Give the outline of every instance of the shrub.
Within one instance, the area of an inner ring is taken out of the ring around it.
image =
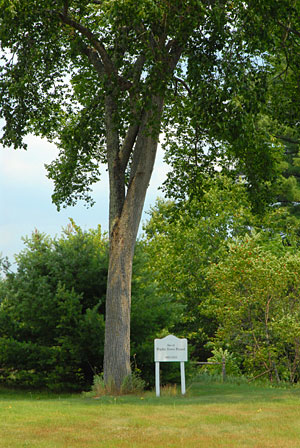
[[[139,394],[143,392],[145,388],[146,383],[145,382],[140,376],[140,375],[134,372],[132,372],[132,373],[124,378],[121,388],[121,393],[124,394]]]
[[[1,265],[7,276],[0,281],[0,381],[14,385],[24,385],[37,388],[46,387],[53,390],[64,389],[80,390],[92,384],[94,373],[103,369],[104,334],[104,319],[107,272],[108,249],[107,238],[101,234],[100,228],[84,232],[72,222],[60,238],[53,239],[35,231],[31,238],[25,238],[25,248],[17,257],[17,271],[13,273],[9,272],[6,265]],[[173,305],[171,299],[159,294],[155,281],[146,268],[144,246],[138,243],[136,249],[132,287],[131,351],[135,372],[139,367],[143,373],[143,379],[149,383],[154,381],[153,364],[153,345],[155,337],[173,321]],[[126,379],[126,390],[130,391],[140,387],[137,378]]]
[[[93,379],[92,392],[95,397],[99,397],[105,395],[106,393],[106,389],[104,381],[103,374],[96,374]]]

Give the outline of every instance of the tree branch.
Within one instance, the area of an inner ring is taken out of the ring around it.
[[[110,77],[113,75],[119,86],[123,91],[131,88],[132,84],[131,82],[118,75],[117,70],[111,59],[108,55],[104,46],[98,38],[87,28],[81,24],[77,22],[68,16],[62,13],[58,14],[63,22],[63,23],[67,24],[78,31],[82,35],[88,39],[100,56],[102,61],[104,72]],[[99,62],[95,65],[96,60],[93,54],[91,49],[86,53],[95,67],[98,72]]]
[[[292,33],[298,36],[299,37],[300,37],[300,33],[299,31],[294,29],[289,26],[285,25],[281,22],[280,21],[277,23],[289,33]]]
[[[277,138],[281,140],[285,141],[292,144],[299,144],[300,140],[298,139],[294,139],[290,137],[281,135],[275,135],[275,138]]]
[[[65,0],[63,10],[63,15],[66,16],[67,16],[68,12],[69,5],[69,1],[67,0]]]
[[[120,162],[123,169],[125,170],[127,166],[129,160],[132,153],[133,147],[134,146],[139,129],[139,124],[135,123],[135,124],[131,125],[128,130],[125,138],[123,142],[122,146],[120,150]]]
[[[175,76],[174,79],[177,81],[175,82],[179,82],[184,86],[187,91],[190,97],[192,94],[192,92],[190,88],[186,82],[182,79]]]
[[[154,57],[155,57],[155,51],[157,47],[157,44],[154,38],[152,31],[146,29],[143,23],[141,23],[136,29],[137,33],[141,33],[139,37],[143,39],[144,43],[146,43],[148,47],[151,51]]]
[[[90,43],[92,43],[95,48],[99,54],[102,60],[105,71],[109,75],[113,74],[117,75],[116,70],[110,58],[107,53],[103,44],[98,39],[93,32],[81,24],[77,22],[68,16],[62,13],[59,13],[59,16],[62,22],[70,26],[78,31],[82,35],[88,39]]]
[[[85,45],[83,45],[82,50],[81,48],[82,53],[86,55],[96,70],[100,77],[102,77],[104,72],[104,67],[100,57],[99,56],[98,52],[96,50]]]

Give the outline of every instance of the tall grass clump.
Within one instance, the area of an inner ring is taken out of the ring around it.
[[[91,389],[93,396],[98,397],[102,397],[100,396],[106,395],[106,387],[104,381],[103,374],[96,374],[95,376],[94,374],[93,380],[92,389]]]
[[[134,372],[124,378],[121,388],[121,393],[124,394],[140,394],[144,391],[146,383],[145,382],[137,373]]]
[[[133,372],[129,375],[125,377],[121,386],[121,390],[119,392],[116,388],[113,382],[109,382],[105,385],[103,374],[97,374],[94,376],[92,388],[92,393],[94,397],[100,397],[106,395],[117,395],[121,394],[122,395],[135,394],[140,395],[144,390],[146,385],[144,380],[137,374]]]

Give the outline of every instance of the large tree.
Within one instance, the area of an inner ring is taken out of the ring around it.
[[[107,292],[104,372],[106,381],[113,381],[118,389],[130,371],[130,307],[132,259],[145,196],[153,168],[161,125],[169,126],[168,143],[186,182],[196,181],[193,171],[187,179],[184,173],[191,158],[196,158],[196,175],[200,169],[210,175],[216,162],[228,155],[230,160],[238,158],[253,190],[264,192],[264,182],[273,179],[274,146],[258,125],[265,98],[265,70],[272,70],[261,55],[279,46],[284,25],[284,40],[289,40],[291,18],[296,17],[294,1],[259,1],[198,0],[0,0],[0,43],[4,51],[0,82],[1,115],[5,120],[2,142],[5,146],[23,147],[23,136],[31,132],[54,140],[60,148],[60,156],[49,167],[49,176],[56,182],[53,199],[57,206],[74,204],[77,199],[88,199],[92,183],[99,180],[99,162],[108,163],[110,195],[109,223],[110,249]],[[175,130],[179,139],[172,139]]]

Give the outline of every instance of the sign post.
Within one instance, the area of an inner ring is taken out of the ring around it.
[[[180,339],[173,335],[169,335],[164,338],[160,339],[155,339],[154,344],[155,377],[156,391],[156,396],[159,397],[160,395],[160,362],[180,362],[181,380],[181,392],[183,396],[186,392],[185,381],[185,369],[184,362],[186,362],[188,353],[187,350],[187,339]]]
[[[181,378],[181,389],[182,395],[185,395],[186,390],[185,383],[185,369],[184,362],[180,362]]]
[[[159,362],[155,362],[155,378],[156,392],[156,396],[159,397],[160,395],[160,364]]]

